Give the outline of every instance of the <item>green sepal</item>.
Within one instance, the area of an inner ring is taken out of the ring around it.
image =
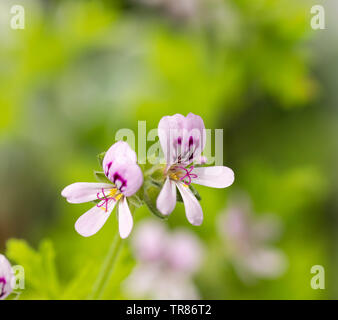
[[[105,172],[98,171],[94,171],[94,175],[96,179],[100,182],[112,184],[112,182],[108,179],[104,173]]]
[[[134,194],[133,196],[128,197],[128,202],[134,206],[136,208],[138,208],[142,206],[143,205],[143,201],[136,195],[138,194]]]
[[[202,199],[200,195],[196,189],[190,184],[189,187],[192,192],[197,199],[199,201],[203,200]]]
[[[195,189],[190,183],[189,188],[192,192],[198,201],[201,201],[202,199],[200,195],[196,189]],[[177,192],[176,200],[179,202],[183,202],[182,196],[181,196],[180,192]]]
[[[99,154],[98,153],[97,158],[98,160],[101,167],[102,167],[103,160],[105,156],[106,152],[103,152]]]
[[[168,217],[163,215],[157,208],[156,205],[156,201],[161,189],[159,186],[152,181],[149,180],[145,182],[144,187],[144,191],[143,198],[149,210],[156,216],[162,219],[167,219]]]

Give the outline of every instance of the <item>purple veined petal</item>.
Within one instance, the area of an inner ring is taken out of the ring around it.
[[[109,178],[120,191],[127,197],[132,195],[136,193],[143,184],[143,174],[140,168],[137,163],[114,163],[111,167],[109,173]]]
[[[120,200],[119,205],[118,212],[119,228],[119,232],[122,239],[124,239],[128,237],[133,227],[133,218],[128,205],[127,201],[125,197],[124,197]]]
[[[202,167],[194,168],[192,171],[193,174],[197,175],[197,178],[192,178],[192,183],[194,183],[210,187],[219,188],[225,188],[231,185],[234,181],[234,172],[230,168],[223,166],[215,166],[211,167]]]
[[[167,164],[182,163],[191,163],[194,159],[198,159],[204,148],[206,139],[206,134],[204,124],[202,118],[189,112],[187,118],[180,114],[176,114],[172,116],[165,116],[160,120],[158,128],[158,133],[162,149],[164,153]]]
[[[0,254],[0,300],[4,300],[12,291],[13,290],[12,285],[14,275],[13,274],[11,266],[9,262],[6,258],[5,256]]]
[[[196,159],[199,159],[201,154],[203,151],[205,147],[206,139],[206,135],[205,126],[202,118],[199,116],[192,113],[189,113],[186,118],[187,125],[186,123],[186,125],[189,132],[188,144],[193,146],[193,149],[195,149],[195,151],[193,155],[193,159],[186,159],[190,162],[189,163]]]
[[[174,209],[176,205],[176,187],[175,182],[171,181],[169,177],[168,176],[161,190],[156,202],[157,209],[164,215],[169,215]]]
[[[198,201],[191,191],[187,186],[182,183],[176,183],[177,186],[181,194],[184,204],[185,208],[186,216],[189,222],[193,225],[198,226],[202,224],[203,220],[203,212],[201,207]]]
[[[102,190],[107,191],[113,188],[114,186],[110,184],[104,183],[94,183],[78,182],[70,185],[63,189],[61,195],[66,198],[69,203],[82,203],[92,201],[98,199],[97,194],[102,192]]]
[[[92,208],[84,214],[76,221],[75,226],[76,231],[81,235],[85,237],[91,236],[97,233],[103,226],[109,217],[116,204],[116,201],[111,199],[108,203],[107,208],[105,206],[103,201],[97,205]]]
[[[106,153],[102,163],[102,165],[104,172],[109,179],[110,174],[110,170],[112,166],[117,164],[136,163],[137,161],[137,157],[135,151],[131,149],[128,143],[124,141],[118,141],[110,147]]]

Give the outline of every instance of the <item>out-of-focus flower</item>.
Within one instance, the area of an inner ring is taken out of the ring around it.
[[[245,282],[249,282],[257,278],[277,278],[283,274],[287,265],[287,260],[283,252],[269,244],[278,238],[281,232],[281,224],[276,216],[269,214],[255,219],[250,212],[250,208],[246,208],[242,205],[230,207],[225,213],[219,216],[217,227],[226,244],[229,258],[233,264],[240,278]]]
[[[169,233],[162,223],[155,221],[144,221],[137,229],[132,239],[132,245],[135,256],[138,262],[132,273],[125,282],[124,288],[127,294],[137,298],[164,299],[196,299],[199,297],[198,292],[192,280],[192,276],[196,273],[201,264],[203,252],[202,245],[196,236],[184,230],[179,230]]]
[[[204,122],[200,116],[190,113],[185,117],[179,113],[172,116],[165,116],[159,121],[158,131],[160,143],[166,159],[165,180],[163,187],[157,199],[157,209],[164,215],[168,215],[174,210],[176,203],[176,186],[180,192],[185,206],[186,215],[189,222],[194,225],[201,225],[203,218],[203,214],[201,206],[189,187],[190,183],[194,183],[216,188],[224,188],[230,186],[234,180],[234,172],[229,168],[224,166],[202,167],[195,167],[192,162],[204,162],[205,158],[201,158],[201,154],[205,146],[206,139]]]
[[[91,236],[98,232],[108,219],[117,202],[119,202],[118,212],[119,226],[119,231],[121,238],[127,238],[131,231],[133,226],[133,219],[127,201],[127,197],[134,195],[139,189],[143,182],[143,175],[141,170],[137,163],[136,153],[132,150],[126,142],[120,141],[110,147],[104,157],[102,164],[105,176],[113,183],[75,183],[68,186],[62,191],[62,195],[71,203],[80,203],[98,200],[97,205],[81,216],[75,224],[75,228],[78,233],[86,237]]]
[[[9,262],[6,258],[6,257],[0,254],[0,300],[2,300],[6,298],[12,291],[12,284],[14,275],[13,274],[11,266]]]

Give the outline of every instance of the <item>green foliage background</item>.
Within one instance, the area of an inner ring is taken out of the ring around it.
[[[205,215],[203,225],[198,228],[190,226],[184,216],[183,205],[179,204],[167,222],[171,227],[182,226],[191,229],[202,238],[209,250],[204,264],[195,281],[204,299],[338,299],[337,192],[337,43],[334,39],[338,26],[335,17],[338,10],[335,1],[320,1],[326,9],[327,30],[313,31],[310,27],[312,1],[272,0],[219,0],[201,1],[204,9],[191,18],[185,19],[173,16],[162,10],[145,6],[136,0],[102,1],[21,1],[1,0],[0,8],[0,248],[14,264],[22,264],[26,272],[26,288],[20,298],[27,299],[84,299],[89,293],[104,256],[117,230],[117,222],[113,214],[99,234],[89,238],[81,238],[74,230],[73,225],[80,214],[88,210],[90,204],[70,205],[59,195],[63,187],[77,181],[94,181],[93,169],[99,169],[95,156],[114,143],[116,131],[121,128],[137,129],[137,120],[147,120],[147,130],[156,128],[161,116],[192,112],[203,117],[207,128],[224,128],[224,162],[237,174],[235,183],[230,189],[220,190],[198,187]],[[278,246],[283,249],[289,259],[289,268],[283,277],[247,286],[240,282],[231,266],[224,258],[224,247],[215,232],[215,218],[223,210],[232,194],[243,190],[249,194],[256,213],[273,212],[284,222],[284,234]],[[104,299],[126,298],[118,285],[131,271],[135,263],[127,242],[124,246]],[[10,30],[10,6],[21,3],[25,8],[26,26],[24,30]],[[324,265],[326,272],[326,290],[313,290],[310,286],[310,268],[317,264]],[[135,213],[135,222],[151,215],[144,207]]]

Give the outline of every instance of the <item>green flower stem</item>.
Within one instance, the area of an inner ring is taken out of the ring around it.
[[[88,297],[88,300],[97,300],[101,299],[108,284],[113,272],[115,262],[117,258],[123,243],[118,233],[117,233],[113,242],[108,252],[97,279],[94,285],[91,293]]]

